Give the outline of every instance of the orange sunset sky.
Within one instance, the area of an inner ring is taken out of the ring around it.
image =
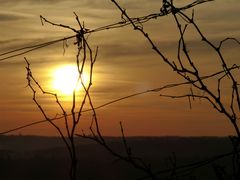
[[[165,93],[172,94],[176,93],[180,94],[186,92],[189,88],[176,88],[158,92],[154,92],[130,98],[97,110],[99,122],[104,135],[120,136],[119,121],[123,122],[126,136],[162,136],[166,135],[173,136],[177,135],[186,136],[225,136],[233,134],[233,130],[227,119],[216,111],[205,101],[194,101],[191,110],[187,99],[171,99],[162,97],[158,94]],[[96,63],[94,67],[93,84],[91,91],[93,102],[96,107],[113,100],[132,94],[159,87],[172,83],[180,82],[181,80],[152,50],[149,44],[139,32],[134,31],[132,27],[128,27],[109,30],[93,33],[89,36],[89,42],[94,50],[99,46],[99,51]],[[54,22],[64,24],[78,28],[73,12],[77,13],[81,21],[84,21],[86,28],[93,29],[122,20],[119,10],[108,0],[0,0],[0,54],[14,49],[37,44],[73,35],[74,32],[47,24],[42,26],[39,16],[41,15]],[[33,74],[40,84],[48,91],[58,93],[65,109],[70,113],[71,107],[71,96],[56,88],[56,79],[60,77],[58,70],[67,66],[75,66],[76,48],[73,40],[66,41],[69,46],[64,55],[62,42],[19,56],[5,60],[0,62],[0,132],[36,121],[45,120],[33,102],[31,92],[27,85],[24,56],[29,60]],[[216,0],[195,7],[195,18],[201,29],[213,42],[217,43],[226,37],[240,38],[240,22],[239,18],[240,0]],[[172,16],[169,15],[144,24],[144,28],[157,45],[169,59],[176,58],[176,49],[179,36]],[[192,55],[199,63],[203,73],[213,71],[219,68],[215,62],[216,55],[202,43],[196,33],[189,29],[187,40]],[[118,2],[126,9],[130,16],[141,16],[160,11],[161,1],[157,0],[119,0]],[[57,135],[56,131],[47,123],[43,123],[10,133],[11,134]],[[240,50],[236,43],[230,42],[224,46],[224,55],[230,64],[239,63]],[[38,95],[39,100],[49,116],[53,117],[60,113],[53,99],[48,96]],[[91,114],[85,113],[78,127],[79,131],[88,128],[90,122]],[[180,6],[193,1],[187,0],[175,0]],[[58,124],[63,127],[61,119]],[[80,96],[82,91],[79,87]],[[6,57],[1,55],[0,59]]]

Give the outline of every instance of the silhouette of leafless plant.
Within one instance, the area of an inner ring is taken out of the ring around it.
[[[73,91],[72,98],[72,104],[71,113],[69,116],[63,106],[59,100],[58,95],[50,92],[45,91],[38,82],[33,75],[31,70],[29,61],[25,58],[27,65],[26,69],[27,71],[27,79],[29,88],[32,90],[33,100],[36,105],[43,115],[46,121],[50,123],[59,133],[67,148],[71,159],[70,176],[71,180],[75,180],[77,171],[77,159],[75,143],[75,138],[74,140],[76,128],[80,121],[83,109],[87,100],[91,106],[94,112],[93,106],[90,95],[90,89],[92,85],[92,81],[93,67],[97,57],[98,49],[97,47],[95,54],[93,52],[90,46],[85,37],[85,32],[87,32],[86,28],[81,23],[77,15],[75,13],[76,19],[80,29],[76,30],[68,26],[55,24],[47,20],[41,16],[42,21],[57,26],[67,28],[75,32],[76,41],[75,44],[77,48],[76,63],[78,70],[79,75],[76,86],[80,83],[84,90],[84,94],[81,103],[76,102],[76,87]],[[56,102],[60,109],[62,113],[62,117],[65,122],[65,129],[61,129],[48,115],[46,110],[42,106],[38,100],[36,95],[38,91],[36,90],[39,89],[41,94],[47,95],[54,96]],[[88,63],[90,67],[89,72],[89,81],[86,85],[83,80],[83,72],[86,68]],[[64,131],[68,134],[65,137]]]
[[[190,93],[178,95],[160,94],[160,96],[174,98],[188,98],[191,109],[191,102],[196,98],[207,100],[218,112],[224,114],[229,121],[232,125],[234,129],[236,135],[230,138],[232,139],[234,151],[233,166],[233,179],[240,179],[239,147],[240,143],[240,132],[238,124],[240,108],[240,102],[239,89],[238,76],[234,75],[234,71],[239,73],[239,67],[235,64],[229,66],[222,53],[222,45],[227,41],[233,41],[240,45],[240,43],[237,39],[233,38],[227,38],[220,41],[218,45],[214,45],[204,34],[196,23],[194,17],[194,10],[191,16],[187,15],[182,9],[174,6],[173,0],[163,0],[162,6],[160,12],[167,14],[171,14],[175,21],[180,36],[178,44],[177,55],[177,60],[169,60],[157,46],[145,30],[141,22],[132,20],[125,9],[120,6],[115,0],[111,0],[116,7],[120,10],[122,18],[130,22],[134,29],[135,30],[140,31],[144,38],[148,41],[152,48],[169,67],[187,82],[191,83],[190,84]],[[188,50],[188,46],[185,40],[186,29],[190,26],[193,26],[195,30],[198,34],[203,42],[210,48],[214,50],[217,55],[222,67],[224,73],[216,78],[215,76],[208,76],[212,79],[214,77],[217,83],[217,89],[213,89],[209,87],[202,77],[201,74],[200,68],[197,66]],[[222,99],[223,94],[221,89],[223,80],[227,80],[231,84],[231,88],[230,93],[228,97],[228,102],[226,102]],[[208,0],[197,0],[192,4],[198,4],[208,2]],[[238,67],[234,70],[231,68]],[[173,168],[176,169],[175,165]]]
[[[237,64],[229,65],[223,55],[222,50],[223,44],[227,41],[233,41],[240,46],[240,42],[234,38],[227,38],[222,40],[216,45],[207,38],[201,30],[194,18],[194,10],[190,16],[184,11],[202,3],[213,1],[214,0],[197,0],[183,7],[176,7],[173,0],[163,0],[160,12],[139,17],[130,17],[125,9],[115,0],[111,0],[121,13],[122,21],[97,28],[92,30],[85,28],[83,22],[82,24],[75,13],[75,16],[79,26],[79,31],[69,26],[52,22],[40,15],[40,18],[43,25],[46,23],[73,31],[74,35],[56,40],[32,46],[28,46],[10,51],[0,54],[0,61],[4,61],[17,56],[60,42],[64,42],[69,39],[76,38],[76,46],[78,50],[76,57],[76,63],[78,68],[79,76],[78,82],[83,86],[85,92],[79,107],[77,109],[76,94],[74,90],[71,113],[67,114],[60,102],[57,95],[53,93],[44,91],[44,90],[32,74],[29,61],[25,58],[27,65],[27,73],[28,87],[32,90],[33,100],[44,116],[44,120],[31,123],[0,133],[4,134],[44,122],[48,122],[56,128],[68,149],[71,160],[71,166],[70,175],[72,180],[76,180],[77,162],[75,142],[74,135],[93,140],[98,143],[114,156],[124,161],[129,163],[134,167],[141,170],[147,175],[138,179],[160,179],[161,176],[167,179],[178,179],[187,175],[194,169],[207,165],[221,158],[228,156],[233,156],[233,173],[232,178],[237,180],[240,176],[240,156],[239,152],[240,140],[240,132],[238,124],[240,108],[240,102],[238,76],[234,75],[239,72],[240,65]],[[120,154],[110,147],[102,134],[98,120],[96,110],[132,97],[148,93],[158,93],[165,89],[182,87],[183,86],[190,86],[189,93],[176,95],[168,94],[160,94],[160,96],[174,99],[181,98],[188,98],[190,108],[192,108],[192,102],[196,99],[203,99],[210,103],[217,112],[224,114],[232,125],[235,133],[231,138],[233,146],[233,151],[204,160],[182,166],[177,166],[176,159],[173,158],[172,164],[172,168],[155,172],[150,165],[140,158],[135,156],[128,144],[123,129],[122,123],[120,121],[120,130],[125,154]],[[179,83],[169,84],[156,88],[118,98],[94,108],[90,93],[92,82],[93,67],[96,60],[98,49],[94,55],[85,35],[111,29],[124,27],[131,25],[135,30],[140,32],[150,45],[154,52],[159,55],[159,59],[165,62],[171,69],[175,73],[181,77],[183,81]],[[158,47],[144,29],[144,23],[149,21],[169,14],[173,17],[179,33],[179,37],[176,60],[169,59]],[[198,34],[198,35],[205,44],[216,53],[221,64],[219,70],[215,72],[208,72],[208,76],[203,74],[188,49],[188,45],[185,39],[188,27],[192,26]],[[41,93],[54,96],[56,101],[62,112],[62,116],[58,117],[50,118],[44,109],[38,101],[36,95],[36,87]],[[90,132],[89,135],[84,132],[81,134],[76,134],[76,128],[80,121],[82,113],[91,111],[93,114],[89,128]],[[90,81],[87,86],[83,83],[82,74],[88,60],[90,64]],[[223,98],[223,90],[222,92],[223,81],[227,81],[231,84],[227,103]],[[65,123],[65,129],[67,133],[67,139],[64,135],[63,130],[58,127],[54,121],[64,119]],[[217,84],[215,88],[210,88],[206,82],[212,80]],[[82,110],[87,100],[91,109]],[[216,174],[219,172],[218,166],[213,166]],[[73,122],[69,125],[70,118]],[[217,175],[219,178],[224,176]]]

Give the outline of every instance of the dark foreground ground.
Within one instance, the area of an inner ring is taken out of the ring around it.
[[[0,180],[68,180],[68,173],[69,163],[67,151],[60,138],[52,137],[22,136],[0,136]],[[232,151],[230,140],[228,138],[208,137],[132,137],[127,139],[128,143],[131,147],[134,155],[140,157],[146,162],[150,163],[152,168],[155,172],[166,169],[171,168],[175,161],[177,166],[181,166],[187,164],[208,159],[212,157]],[[89,140],[84,140],[79,138],[77,141],[77,148],[79,164],[78,175],[78,179],[107,180],[119,180],[136,179],[146,176],[143,172],[137,170],[130,165],[112,156],[101,146]],[[216,172],[225,172],[231,174],[231,156],[211,162],[208,166],[198,166],[189,172],[182,168],[179,175],[186,175],[183,179],[210,180],[216,180]],[[124,153],[123,148],[123,144],[120,138],[114,138],[108,137],[107,140],[116,151]],[[168,176],[171,174],[164,174]],[[176,158],[176,161],[172,159]]]

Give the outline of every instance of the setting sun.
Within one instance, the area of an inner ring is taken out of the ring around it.
[[[78,72],[77,66],[71,65],[66,65],[58,68],[53,72],[53,80],[52,85],[54,90],[55,90],[63,95],[71,95],[75,89],[77,91],[80,90],[82,88],[81,81],[78,82],[79,73]],[[84,74],[82,74],[84,83],[86,83],[86,75]]]

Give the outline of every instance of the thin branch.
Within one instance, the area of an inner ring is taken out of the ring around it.
[[[46,121],[50,123],[57,131],[61,137],[67,147],[68,150],[70,154],[70,156],[72,152],[70,147],[64,135],[63,134],[62,130],[52,121],[51,120],[48,116],[45,111],[37,100],[36,97],[36,93],[37,93],[32,84],[32,82],[37,85],[37,86],[41,91],[44,94],[46,94],[54,96],[56,99],[56,101],[61,108],[63,107],[61,105],[56,94],[44,91],[37,81],[35,79],[32,74],[30,67],[30,64],[26,58],[25,59],[25,60],[27,64],[26,68],[27,72],[27,79],[29,88],[32,90],[33,98],[33,100],[37,106],[40,111],[43,115]]]

